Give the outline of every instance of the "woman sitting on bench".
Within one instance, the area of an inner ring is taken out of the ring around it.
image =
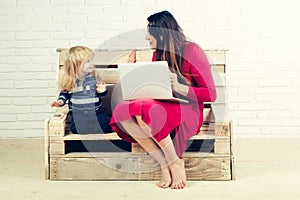
[[[187,148],[186,143],[191,137],[199,132],[203,119],[203,114],[204,102],[213,102],[216,98],[216,91],[208,60],[202,49],[196,44],[187,40],[176,20],[169,11],[163,11],[152,15],[148,17],[148,33],[146,38],[149,42],[150,48],[155,50],[152,59],[154,61],[167,61],[169,65],[172,89],[175,96],[187,99],[191,102],[188,104],[181,104],[177,102],[172,102],[146,99],[125,101],[121,102],[115,107],[110,124],[122,139],[131,142],[136,142],[142,146],[161,166],[162,178],[156,185],[162,188],[183,189],[186,185],[186,175],[184,161],[181,156]],[[129,60],[135,62],[135,51],[133,51]]]

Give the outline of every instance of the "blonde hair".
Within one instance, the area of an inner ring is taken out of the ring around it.
[[[74,46],[69,49],[67,53],[67,57],[65,61],[64,66],[65,72],[61,80],[60,84],[61,90],[66,91],[70,91],[74,88],[79,71],[80,67],[88,60],[88,58],[95,55],[93,51],[90,48],[82,46]],[[93,75],[95,76],[95,72]]]

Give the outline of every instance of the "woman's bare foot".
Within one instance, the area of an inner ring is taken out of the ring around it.
[[[170,187],[171,181],[171,176],[170,171],[168,167],[168,166],[161,168],[161,179],[157,184],[156,182],[157,187],[163,188],[167,188]]]
[[[183,159],[179,159],[175,161],[175,162],[170,165],[169,166],[171,174],[172,180],[172,182],[170,188],[173,189],[183,189],[186,185],[186,177],[185,164]]]

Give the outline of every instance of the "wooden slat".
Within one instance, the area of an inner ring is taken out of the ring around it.
[[[50,161],[51,168],[50,175],[50,180],[156,180],[160,179],[160,173],[159,166],[150,156],[144,155],[145,156],[133,157],[106,157],[67,158],[51,158]],[[226,157],[204,158],[194,157],[183,158],[186,164],[187,180],[230,180],[230,164],[228,158]]]
[[[227,158],[218,158],[200,158],[190,157],[188,158],[184,158],[187,178],[187,180],[230,180],[230,164]],[[146,159],[141,157],[140,167],[146,172],[140,174],[139,180],[159,180],[161,176],[161,172],[157,163],[150,158]]]
[[[148,153],[137,143],[132,143],[131,148],[132,148],[131,152],[134,154],[143,154],[141,153],[146,154]]]
[[[211,70],[215,84],[215,86],[222,86],[226,87],[226,75],[222,70],[221,68],[220,70],[220,66],[213,66],[212,65]]]
[[[99,74],[101,77],[103,82],[110,84],[115,84],[119,83],[119,76],[118,69],[111,69],[108,68],[104,69],[96,69],[96,70]]]
[[[218,140],[220,139],[215,140],[214,145],[214,153],[219,154],[226,154],[230,155],[230,140],[229,138],[226,140]]]
[[[49,178],[49,167],[50,163],[48,162],[50,162],[49,157],[49,118],[47,118],[44,123],[44,127],[45,139],[45,150],[44,148],[45,152],[45,179],[48,180]]]
[[[120,140],[120,137],[116,134],[118,133],[112,132],[114,133],[100,134],[76,134],[70,133],[63,137],[63,140],[67,141],[68,140]]]
[[[194,139],[228,139],[228,123],[224,122],[225,123],[220,123],[214,124],[216,123],[210,123],[210,126],[205,124],[200,128],[200,132],[196,135],[191,138]],[[63,141],[72,140],[120,140],[119,136],[114,132],[113,133],[101,134],[77,134],[69,133],[64,136],[65,137],[60,137],[59,135],[55,135],[51,136],[50,134],[50,140],[52,141],[56,141],[65,140]],[[215,130],[217,130],[217,133],[215,133]]]
[[[52,117],[50,118],[49,125],[49,136],[64,136],[65,132],[65,128],[66,126],[65,124],[67,115],[64,114],[62,118]],[[56,113],[55,115],[57,115]]]
[[[225,104],[212,104],[211,107],[212,105],[213,121],[217,123],[222,123],[228,121],[227,118],[228,118],[227,113],[228,115],[227,110],[227,105]]]
[[[130,51],[97,51],[99,50],[95,51],[95,55],[93,60],[95,65],[101,65],[105,64],[107,65],[111,64],[126,63],[127,61],[128,56],[130,53]]]
[[[130,54],[131,50],[101,50],[97,49],[99,50],[94,50],[95,52],[94,61],[95,65],[109,65],[114,64],[123,63],[127,62],[128,55]],[[225,54],[226,50],[204,50],[208,57],[211,66],[215,66],[219,71],[224,73],[225,71],[225,65],[226,61],[225,58]],[[140,62],[144,62],[151,61],[153,51],[149,49],[139,49],[141,50],[137,50],[137,61]],[[59,66],[63,66],[66,58],[67,52],[68,49],[64,48],[60,49],[57,49],[57,52],[59,52]]]
[[[152,60],[153,50],[149,49],[145,49],[143,50],[138,50],[136,54],[137,60],[137,62],[147,62]]]
[[[204,50],[209,60],[210,64],[219,65],[225,65],[226,61],[225,54],[227,50],[219,49],[212,49],[208,50]]]
[[[214,104],[225,104],[227,103],[226,98],[227,100],[227,96],[226,93],[227,95],[226,87],[222,86],[218,87],[216,87],[217,97],[216,101],[211,103]]]
[[[185,162],[187,178],[189,180],[230,180],[231,175],[230,174],[230,164],[228,158],[201,158],[203,159],[195,158],[184,158]]]
[[[63,140],[59,140],[53,141],[50,140],[49,154],[52,155],[56,154],[57,155],[64,155],[65,153],[65,144]]]
[[[61,139],[65,141],[78,140],[120,140],[120,138],[114,131],[113,133],[103,134],[76,134],[70,133],[63,137],[62,138],[58,137],[51,137],[51,141],[61,140]],[[210,128],[204,127],[202,129],[201,127],[199,134],[196,135],[191,138],[191,139],[195,140],[196,139],[200,140],[209,139],[225,139],[229,137],[227,135],[223,136],[219,135],[213,135],[214,133],[215,128],[213,127]],[[222,131],[227,130],[229,130],[225,128],[225,130],[223,127]]]
[[[144,157],[144,156],[148,157],[150,155],[144,154],[133,154],[130,152],[72,152],[64,155],[60,154],[52,154],[51,153],[50,158],[95,158],[106,158],[110,157],[117,158],[128,158],[126,157],[137,158]],[[188,157],[207,158],[216,158],[221,157],[227,158],[230,156],[222,154],[219,155],[214,153],[200,152],[185,152],[183,155],[183,157]]]
[[[50,161],[51,168],[50,175],[50,180],[138,180],[138,174],[134,173],[138,168],[137,162],[138,158],[124,158],[116,157],[98,158],[88,157],[84,158],[51,158]],[[129,170],[133,171],[128,173]]]
[[[102,79],[105,83],[109,83],[114,84],[119,83],[119,76],[118,69],[116,68],[108,68],[104,66],[100,66],[102,67],[96,68],[96,70],[100,75]],[[216,86],[226,86],[226,78],[225,74],[218,71],[217,70],[215,66],[212,68],[214,69],[212,72]],[[60,81],[64,73],[64,68],[63,64],[60,68],[59,73],[59,79]]]
[[[236,180],[236,171],[235,154],[235,134],[233,128],[233,121],[231,120],[229,124],[230,144],[230,153],[231,169],[231,180]]]

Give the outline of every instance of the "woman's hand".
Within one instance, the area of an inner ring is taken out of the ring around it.
[[[98,93],[102,93],[106,91],[107,90],[106,85],[104,82],[100,82],[96,84],[96,88],[97,86],[96,90]]]
[[[178,78],[176,73],[174,73],[170,72],[170,77],[172,90],[182,95],[187,96],[189,88],[187,85],[180,84],[178,81]]]
[[[178,85],[179,84],[178,81],[177,74],[175,73],[170,72],[170,77],[172,89],[175,91],[177,91]]]
[[[63,101],[61,100],[57,100],[59,101],[54,101],[51,103],[51,107],[61,107],[59,106],[63,105]]]
[[[127,61],[129,63],[135,63],[137,61],[136,58],[136,50],[133,50],[129,55]]]

